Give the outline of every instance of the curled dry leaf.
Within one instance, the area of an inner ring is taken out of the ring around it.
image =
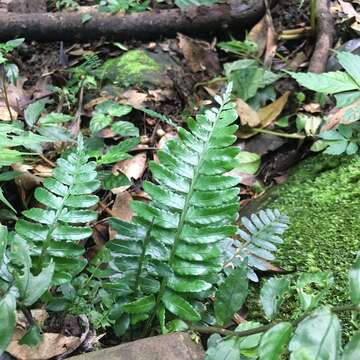
[[[267,23],[265,15],[251,30],[247,36],[247,40],[251,41],[257,44],[258,46],[258,56],[261,56],[264,52],[266,47],[267,37]]]
[[[220,69],[219,59],[216,52],[212,48],[210,44],[204,41],[195,40],[181,34],[178,34],[179,46],[189,66],[194,73],[198,72],[207,71],[210,75],[214,75],[218,73]]]
[[[276,120],[283,110],[288,100],[288,98],[290,93],[291,92],[287,91],[279,98],[274,102],[258,110],[258,115],[260,119],[261,127],[264,128],[268,126]]]
[[[131,206],[132,197],[128,191],[124,191],[123,193],[117,194],[113,205],[112,210],[113,215],[122,220],[130,223],[133,217],[133,209],[132,211],[130,204]]]
[[[36,175],[42,177],[50,177],[52,176],[53,168],[49,166],[40,164],[37,165],[33,168],[35,169],[33,169]]]
[[[256,127],[260,125],[260,118],[256,111],[249,106],[246,102],[239,98],[236,101],[236,110],[240,119],[240,122],[242,125],[246,125],[250,127]]]
[[[129,159],[121,161],[114,165],[112,172],[115,173],[119,171],[126,175],[129,179],[132,179],[137,180],[142,177],[143,174],[146,168],[147,158],[146,152],[143,152],[136,155]]]
[[[359,120],[360,116],[360,100],[358,100],[353,103],[340,109],[335,108],[328,114],[327,121],[320,130],[323,131],[330,130],[340,124],[348,124],[353,122]]]
[[[137,109],[141,108],[146,100],[148,100],[148,95],[139,91],[130,89],[121,94],[121,103],[127,105],[129,105]]]
[[[70,351],[73,351],[80,346],[81,342],[80,338],[72,336],[65,336],[61,334],[53,333],[43,333],[43,341],[39,345],[35,347],[31,347],[26,345],[21,345],[17,342],[24,334],[26,330],[20,329],[16,329],[12,340],[6,351],[14,357],[19,360],[46,360],[63,354]]]

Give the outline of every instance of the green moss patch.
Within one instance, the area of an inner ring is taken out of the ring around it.
[[[149,83],[155,84],[162,70],[162,66],[155,61],[145,50],[130,50],[121,56],[116,58],[110,59],[105,62],[99,70],[99,77],[103,80],[107,80],[122,87],[127,87],[133,85],[141,85],[148,82]]]
[[[360,248],[360,157],[344,158],[327,157],[320,155],[302,162],[286,183],[278,188],[276,201],[266,204],[273,208],[277,208],[287,214],[290,218],[290,226],[284,237],[286,242],[281,246],[277,258],[280,265],[288,269],[295,269],[300,272],[333,271],[335,279],[335,285],[326,300],[330,303],[348,302],[347,279],[348,270]]]

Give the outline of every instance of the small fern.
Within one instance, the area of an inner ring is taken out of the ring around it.
[[[67,159],[61,158],[57,161],[58,167],[54,169],[52,178],[45,179],[43,188],[36,188],[34,196],[37,201],[42,204],[42,208],[33,208],[22,213],[28,220],[21,219],[17,221],[15,229],[18,234],[27,239],[32,248],[32,253],[34,266],[39,268],[53,259],[55,263],[55,273],[53,279],[53,284],[59,284],[69,281],[85,267],[87,261],[81,257],[84,251],[83,246],[78,245],[78,241],[88,238],[93,233],[88,226],[78,226],[96,220],[97,216],[96,212],[88,209],[98,203],[98,197],[92,194],[100,185],[96,175],[96,162],[89,162],[84,150],[82,138],[79,138],[76,151],[70,154]]]
[[[113,286],[123,293],[126,304],[122,306],[125,313],[129,313],[138,320],[149,318],[147,329],[156,315],[166,310],[184,320],[200,321],[199,312],[190,304],[192,298],[200,297],[204,291],[209,291],[219,280],[218,275],[223,266],[222,248],[228,237],[235,235],[237,227],[235,225],[239,207],[239,199],[238,178],[224,175],[237,165],[236,155],[240,152],[239,147],[231,146],[235,141],[237,126],[232,124],[238,119],[233,104],[229,102],[230,86],[223,97],[216,97],[219,106],[188,120],[189,131],[182,128],[178,128],[179,140],[169,141],[163,150],[158,152],[160,163],[152,162],[149,167],[157,183],[144,182],[144,190],[153,198],[150,203],[134,201],[132,205],[136,215],[132,224],[116,219],[110,220],[111,227],[117,231],[116,239],[108,244],[114,259],[110,264],[115,273],[112,277]]]
[[[275,258],[274,254],[277,250],[277,245],[283,243],[281,236],[285,231],[287,229],[288,217],[282,214],[276,209],[273,211],[269,209],[265,210],[261,210],[258,214],[251,214],[250,219],[242,216],[241,220],[244,230],[240,228],[236,231],[240,239],[241,240],[232,242],[232,248],[233,256],[232,263],[236,263],[246,258],[248,263],[249,269],[248,276],[250,280],[258,282],[258,278],[253,269],[264,271],[268,268],[264,261],[273,261]]]

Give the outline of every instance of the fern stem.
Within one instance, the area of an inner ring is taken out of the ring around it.
[[[304,135],[299,134],[295,133],[291,134],[279,132],[263,129],[258,128],[254,128],[250,130],[255,133],[262,133],[269,134],[281,137],[295,139],[300,139],[302,140],[306,138],[306,136]]]
[[[141,275],[144,263],[146,252],[146,250],[149,244],[151,237],[151,233],[153,226],[155,218],[153,216],[150,226],[147,231],[143,242],[142,251],[139,261],[135,279],[135,285],[134,292],[135,298],[137,298],[139,291]]]

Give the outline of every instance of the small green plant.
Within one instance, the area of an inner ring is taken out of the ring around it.
[[[15,64],[8,60],[8,59],[7,55],[22,44],[23,43],[25,39],[24,38],[20,38],[18,39],[10,40],[5,43],[0,43],[0,65],[2,65],[5,73],[6,77],[10,83],[16,83],[17,77],[18,79],[19,70],[16,64]]]
[[[75,0],[56,0],[56,6],[57,10],[68,9],[77,9],[79,6],[78,2]]]
[[[238,55],[256,55],[258,51],[258,45],[250,40],[246,40],[242,41],[237,40],[233,40],[225,42],[219,42],[217,46],[222,50],[226,52],[232,53]]]
[[[99,10],[105,12],[109,12],[114,14],[120,11],[140,12],[145,11],[148,7],[151,1],[147,0],[143,1],[144,0],[101,0]]]
[[[261,288],[260,297],[260,303],[269,323],[263,324],[252,321],[245,322],[237,326],[234,331],[225,330],[216,327],[190,326],[193,330],[206,333],[214,333],[209,338],[206,360],[251,358],[261,360],[279,360],[290,355],[290,359],[299,360],[335,359],[350,360],[356,359],[360,350],[360,332],[355,332],[343,349],[341,343],[341,324],[337,314],[344,312],[360,312],[360,257],[359,255],[349,272],[349,291],[351,304],[332,306],[322,305],[322,300],[334,281],[331,273],[321,272],[300,274],[293,286],[294,280],[292,276],[273,277],[266,281]],[[297,310],[301,313],[292,321],[281,319],[281,307],[285,300],[294,295],[295,291],[298,301]]]

